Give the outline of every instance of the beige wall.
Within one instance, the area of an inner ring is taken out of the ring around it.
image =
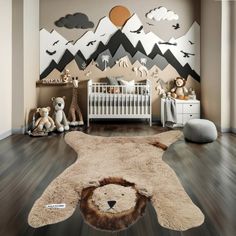
[[[63,36],[69,40],[76,40],[84,34],[89,29],[69,29],[57,27],[53,23],[61,17],[69,13],[82,12],[88,15],[90,20],[94,21],[94,29],[102,17],[109,15],[109,11],[116,5],[123,5],[130,9],[131,13],[137,13],[142,22],[152,22],[145,17],[145,13],[157,7],[162,6],[174,11],[179,15],[179,21],[181,28],[178,30],[173,30],[172,25],[177,22],[173,21],[164,21],[156,22],[154,27],[145,24],[145,32],[152,31],[160,37],[167,40],[173,37],[177,38],[184,35],[189,29],[195,20],[200,24],[200,0],[153,0],[143,1],[127,0],[117,1],[103,0],[99,1],[87,0],[49,0],[40,0],[40,28],[44,28],[50,31],[54,29]],[[72,76],[79,76],[80,79],[84,81],[88,79],[85,75],[87,71],[92,71],[90,78],[97,81],[100,79],[110,75],[123,75],[128,80],[136,79],[136,81],[143,80],[143,78],[135,77],[131,66],[128,68],[113,67],[112,70],[102,71],[87,67],[85,71],[79,71],[72,61],[66,68],[69,69]],[[51,105],[50,98],[54,96],[60,96],[67,95],[67,109],[70,104],[71,96],[70,87],[59,87],[53,86],[47,87],[43,86],[39,88],[39,95],[38,106],[46,106]],[[153,100],[152,104],[153,110],[153,120],[160,120],[160,97],[155,90],[156,84],[156,80],[149,76],[153,73],[149,73],[148,79],[152,80],[153,94]],[[159,77],[167,82],[173,80],[179,75],[175,69],[170,65],[162,71],[159,71]],[[193,87],[196,91],[199,99],[200,95],[200,84],[189,76],[187,84],[187,87]],[[84,116],[86,116],[86,94],[83,87],[80,91],[80,104],[82,108]],[[56,78],[60,76],[60,72],[56,72],[49,75],[48,78]]]
[[[232,61],[231,52],[232,48],[231,37],[231,19],[230,14],[231,14],[229,2],[224,2],[223,0],[221,10],[221,130],[227,130],[231,126],[230,121],[231,112],[230,108],[231,108],[233,104],[231,98],[230,87],[232,82],[231,71],[231,59]]]
[[[39,0],[13,0],[13,65],[14,63],[13,72],[13,101],[12,124],[14,132],[24,132],[27,127],[28,121],[28,115],[31,109],[37,107],[37,93],[35,84],[38,78],[39,70],[39,30],[38,32],[39,24]]]
[[[62,35],[69,40],[75,40],[82,36],[87,31],[82,29],[69,29],[57,27],[54,24],[55,21],[67,14],[72,14],[78,12],[86,13],[94,23],[94,29],[101,18],[109,15],[110,10],[117,5],[123,5],[127,7],[132,14],[137,13],[142,22],[152,22],[145,17],[145,13],[149,12],[152,9],[162,6],[174,11],[180,16],[178,21],[181,27],[179,30],[166,30],[168,29],[172,29],[172,25],[174,21],[162,21],[155,23],[155,27],[145,25],[145,31],[152,31],[160,37],[167,40],[173,37],[177,38],[185,34],[195,20],[200,24],[200,0],[148,0],[144,1],[130,0],[98,0],[100,1],[89,0],[40,0],[40,28],[44,28],[50,31],[55,29]]]
[[[28,116],[31,110],[37,106],[37,100],[36,81],[38,80],[39,70],[39,12],[39,0],[24,0],[24,101],[25,127],[27,127],[28,121]]]
[[[12,47],[13,51],[13,55],[12,61],[14,66],[12,71],[13,73],[13,79],[12,91],[13,95],[12,100],[12,127],[15,132],[23,128],[24,120],[24,62],[23,58],[24,48],[23,42],[24,38],[23,33],[23,19],[24,21],[23,2],[25,0],[12,0],[13,4],[12,9],[13,14],[12,18],[13,24],[12,23],[13,31],[12,35],[13,39]]]
[[[208,0],[202,0],[201,3],[201,95],[202,113],[203,117],[212,120],[219,128],[221,125],[221,5],[220,1]]]
[[[232,83],[231,90],[231,98],[233,102],[232,106],[231,119],[231,124],[232,130],[235,134],[236,132],[236,23],[235,25],[236,19],[236,3],[235,1],[230,3],[232,4],[231,8],[231,21],[232,29],[231,27],[232,32],[231,36],[232,50],[231,59],[232,57],[231,66]]]
[[[236,16],[236,3],[233,1],[224,1],[202,0],[201,5],[201,21],[202,25],[201,30],[201,75],[202,79],[201,88],[201,94],[203,117],[214,121],[218,128],[223,132],[233,131],[236,132],[236,97],[235,93],[236,85],[236,72],[235,68],[236,60],[236,52],[235,48],[236,36],[236,28],[235,24]]]
[[[0,86],[1,90],[0,97],[0,106],[3,109],[1,113],[0,124],[0,139],[10,134],[11,134],[12,124],[12,120],[11,116],[12,110],[12,2],[9,0],[0,0],[0,50],[1,54],[0,61],[1,74],[0,81]]]

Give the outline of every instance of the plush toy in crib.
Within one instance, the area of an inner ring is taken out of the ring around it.
[[[181,99],[185,99],[185,96],[188,92],[187,88],[185,87],[187,79],[186,81],[186,79],[181,77],[177,77],[174,81],[174,86],[171,90],[172,96],[174,98]]]
[[[51,99],[53,103],[54,110],[54,114],[53,116],[56,126],[57,131],[61,132],[69,130],[69,124],[66,117],[64,110],[65,105],[65,101],[66,97],[64,96],[62,97],[54,97]]]

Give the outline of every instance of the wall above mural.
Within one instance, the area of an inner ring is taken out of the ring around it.
[[[88,16],[82,13],[79,12],[74,14],[69,14],[64,17],[62,17],[54,23],[58,27],[64,27],[68,29],[75,29],[73,28],[81,29],[85,29],[92,28],[94,27],[94,23],[90,21],[89,20]]]
[[[75,42],[66,39],[55,30],[49,32],[44,29],[40,29],[40,79],[46,78],[55,68],[61,72],[70,62],[74,60],[80,70],[83,70],[93,62],[99,70],[104,71],[108,68],[111,68],[118,64],[122,67],[129,65],[133,66],[134,73],[140,72],[145,76],[153,67],[157,67],[162,71],[170,64],[182,77],[186,78],[190,75],[195,80],[200,81],[200,27],[198,23],[194,22],[188,31],[182,37],[176,38],[173,37],[167,41],[163,40],[152,32],[145,32],[145,24],[153,25],[151,23],[141,22],[137,14],[130,15],[129,10],[121,6],[115,6],[111,11],[108,17],[102,18],[98,23],[95,31],[88,31],[80,38]],[[163,7],[151,10],[145,16],[153,21],[164,20],[174,20],[174,24],[170,26],[170,30],[176,31],[180,26],[176,21],[180,17],[174,12]],[[59,27],[78,28],[73,20],[68,26],[65,16],[55,23]],[[138,61],[140,67],[135,67]],[[125,14],[118,14],[121,10]],[[88,16],[85,20],[89,21]]]

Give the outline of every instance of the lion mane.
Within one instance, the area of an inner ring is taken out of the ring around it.
[[[121,178],[106,178],[99,182],[99,187],[90,187],[83,189],[81,196],[80,210],[83,215],[86,222],[90,225],[94,227],[99,229],[113,231],[117,231],[122,230],[133,224],[144,214],[147,202],[149,201],[149,198],[139,193],[137,189],[135,188],[135,184],[127,181]],[[93,201],[92,199],[95,189],[100,188],[104,186],[109,184],[113,184],[120,185],[124,187],[132,187],[136,192],[136,202],[135,206],[125,211],[116,213],[104,212],[99,209]]]

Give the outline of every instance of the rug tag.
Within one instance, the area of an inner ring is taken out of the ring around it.
[[[46,208],[53,209],[64,209],[66,206],[67,205],[63,203],[61,204],[49,204],[45,206]]]

